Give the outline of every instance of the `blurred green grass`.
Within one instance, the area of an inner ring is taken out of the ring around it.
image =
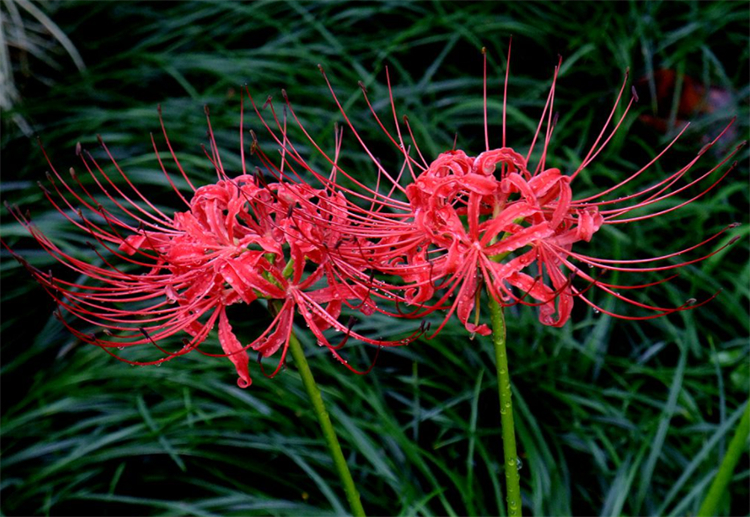
[[[171,141],[195,181],[211,181],[212,171],[199,146],[206,141],[203,104],[208,104],[226,164],[238,171],[239,88],[246,83],[259,100],[286,88],[293,105],[313,133],[330,149],[334,122],[342,122],[316,66],[323,64],[352,120],[385,163],[397,163],[361,99],[357,81],[364,81],[379,113],[388,112],[384,67],[389,67],[400,112],[408,114],[423,153],[430,157],[450,147],[457,132],[459,148],[482,149],[481,46],[490,50],[490,138],[499,136],[503,65],[509,34],[514,36],[509,93],[509,143],[525,150],[542,107],[558,52],[564,59],[555,105],[561,112],[548,163],[569,170],[581,162],[611,107],[626,66],[634,79],[660,68],[676,69],[731,94],[729,107],[701,118],[647,180],[680,167],[735,114],[739,118],[728,150],[748,135],[748,6],[742,3],[365,3],[111,3],[65,2],[43,5],[76,46],[88,67],[83,75],[70,63],[41,82],[30,76],[20,82],[23,103],[17,110],[34,128],[60,171],[76,164],[74,150],[78,140],[95,153],[95,134],[101,134],[123,167],[163,205],[178,207],[166,192],[147,133],[159,133],[156,105],[161,103]],[[347,507],[294,367],[270,381],[257,374],[252,389],[239,390],[229,362],[195,355],[154,368],[130,367],[72,338],[51,315],[54,306],[6,252],[2,253],[2,403],[0,509],[4,515],[254,515],[341,514]],[[685,270],[674,286],[650,289],[645,299],[674,305],[724,289],[717,299],[698,310],[641,323],[616,320],[578,307],[564,329],[542,327],[533,308],[512,309],[508,314],[510,352],[522,463],[521,478],[527,512],[537,515],[683,515],[696,512],[748,395],[748,151],[742,150],[739,168],[706,198],[665,217],[602,231],[588,249],[603,256],[652,256],[681,249],[734,221],[746,223],[731,234],[744,237],[734,247]],[[461,326],[451,325],[436,339],[383,353],[374,371],[363,377],[351,375],[301,332],[368,512],[374,515],[503,515],[502,461],[493,356],[488,339],[468,340]],[[19,132],[8,113],[2,113],[2,198],[30,210],[35,223],[74,251],[82,241],[44,200],[35,183],[48,167],[35,142]],[[669,140],[633,117],[582,178],[577,188],[594,192],[641,166]],[[4,210],[0,227],[3,238],[39,268],[54,267]],[[721,512],[748,515],[748,456],[743,457]],[[404,332],[412,323],[371,318],[356,324],[363,330]],[[343,154],[352,171],[373,172],[350,136]],[[256,333],[264,318],[248,310],[243,330]],[[352,346],[351,357],[366,365],[368,352]],[[641,92],[640,114],[649,111],[648,92]],[[608,309],[624,309],[612,299],[600,298]],[[715,155],[700,161],[705,169],[720,159]],[[77,254],[95,260],[85,249]]]

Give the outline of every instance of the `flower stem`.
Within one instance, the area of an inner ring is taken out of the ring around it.
[[[290,338],[290,348],[295,362],[318,419],[337,471],[343,486],[353,515],[357,517],[365,517],[365,512],[360,500],[360,496],[356,488],[351,474],[343,454],[340,444],[323,401],[320,391],[315,381],[301,345],[293,332]]]
[[[750,402],[748,402],[744,413],[742,417],[720,466],[717,474],[697,514],[698,517],[716,515],[720,501],[731,479],[734,470],[742,454],[746,449],[746,445],[750,431]]]
[[[510,378],[506,350],[506,329],[503,309],[492,296],[489,296],[489,304],[497,368],[503,443],[508,511],[508,516],[521,516],[522,506],[514,425]]]

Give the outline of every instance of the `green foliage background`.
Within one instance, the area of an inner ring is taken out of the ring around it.
[[[390,170],[399,166],[361,98],[357,81],[364,81],[379,113],[388,109],[384,67],[389,66],[399,111],[410,116],[424,155],[432,156],[452,146],[454,135],[469,154],[482,149],[481,46],[490,52],[491,138],[498,142],[504,56],[513,33],[508,128],[510,146],[527,149],[559,54],[564,58],[555,106],[561,112],[549,163],[570,171],[585,156],[612,105],[626,66],[635,79],[661,68],[676,70],[729,93],[731,105],[701,118],[645,181],[650,182],[685,164],[733,115],[739,118],[723,148],[726,153],[748,134],[748,6],[745,2],[614,3],[260,2],[246,3],[67,2],[43,4],[45,11],[78,48],[88,68],[80,74],[64,55],[54,56],[58,69],[28,55],[28,67],[16,71],[23,102],[2,117],[2,198],[30,211],[35,223],[76,256],[97,260],[66,221],[47,204],[36,184],[48,167],[34,140],[19,132],[10,115],[21,114],[37,132],[59,171],[78,165],[74,153],[76,141],[97,152],[95,134],[101,134],[125,171],[163,206],[179,207],[168,194],[150,145],[149,132],[159,133],[156,105],[161,103],[171,140],[195,181],[212,181],[212,171],[199,146],[206,141],[203,105],[208,104],[226,165],[238,171],[239,88],[246,82],[259,99],[284,89],[310,129],[330,149],[334,122],[342,122],[316,66],[322,63],[355,124]],[[230,361],[194,355],[156,367],[131,367],[71,337],[51,315],[55,306],[4,249],[2,253],[2,447],[2,515],[275,515],[344,513],[347,507],[294,365],[272,380],[255,373],[252,389],[239,390]],[[724,289],[716,300],[697,310],[642,323],[611,319],[579,306],[565,329],[543,328],[533,308],[508,311],[510,358],[520,443],[525,511],[537,515],[684,515],[696,512],[748,396],[748,152],[741,151],[738,169],[706,197],[670,215],[601,232],[587,249],[606,257],[647,257],[683,249],[734,221],[745,223],[725,237],[741,236],[737,245],[685,270],[674,284],[650,289],[642,300],[674,305]],[[373,515],[504,514],[500,433],[493,354],[488,338],[469,340],[460,325],[450,325],[438,338],[383,353],[370,375],[352,376],[300,330],[368,512]],[[642,103],[577,186],[580,193],[597,191],[643,166],[669,139],[637,120],[653,108],[647,90],[639,89]],[[2,211],[2,238],[38,268],[56,267],[6,211]],[[748,514],[748,455],[737,469],[722,511],[731,515]],[[404,335],[415,322],[367,318],[357,330]],[[350,137],[343,151],[351,169],[372,179],[373,168]],[[258,307],[233,314],[249,337],[267,322]],[[357,345],[347,350],[352,360],[365,366],[373,352]],[[701,171],[719,161],[722,153],[713,153],[698,164]],[[597,297],[609,310],[628,311],[613,299]]]

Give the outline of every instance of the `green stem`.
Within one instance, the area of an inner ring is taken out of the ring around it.
[[[708,517],[717,515],[718,506],[742,453],[745,449],[750,431],[750,402],[748,402],[746,408],[721,464],[718,472],[710,488],[708,493],[697,514],[698,517]]]
[[[504,457],[508,511],[508,516],[521,516],[522,506],[514,425],[510,378],[506,350],[506,330],[503,309],[492,296],[488,296],[495,351],[500,401]]]
[[[365,517],[365,512],[360,500],[360,496],[356,488],[351,474],[343,454],[340,444],[323,401],[320,391],[315,381],[301,345],[296,336],[292,333],[290,339],[290,348],[296,365],[311,401],[339,476],[344,488],[353,515],[357,517]]]

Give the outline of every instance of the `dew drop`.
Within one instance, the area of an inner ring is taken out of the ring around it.
[[[600,314],[600,310],[596,309],[593,310],[594,314]]]

